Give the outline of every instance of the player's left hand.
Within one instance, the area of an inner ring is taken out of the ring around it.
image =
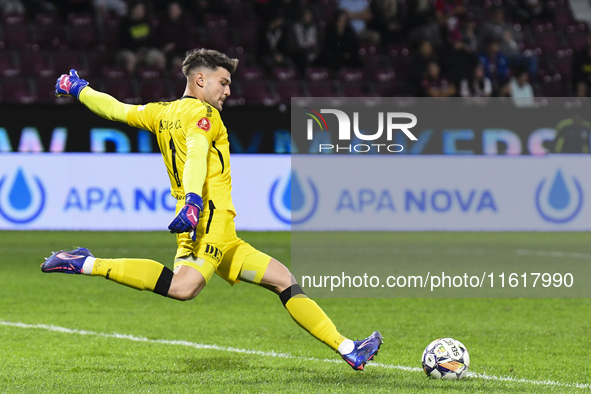
[[[55,93],[57,97],[64,95],[70,95],[78,99],[80,93],[82,89],[88,85],[87,81],[79,77],[75,69],[71,69],[69,74],[62,74],[57,80],[55,87]]]
[[[175,218],[168,227],[171,233],[177,233],[192,232],[191,237],[194,242],[196,239],[196,228],[199,221],[199,216],[203,209],[203,202],[201,197],[194,193],[187,193],[185,197],[185,205],[179,212]]]

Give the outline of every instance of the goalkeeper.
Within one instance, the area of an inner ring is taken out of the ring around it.
[[[293,319],[310,334],[336,351],[356,370],[363,370],[366,363],[376,355],[383,341],[378,331],[362,341],[353,341],[340,335],[333,323],[317,304],[306,296],[287,268],[278,261],[261,252],[237,237],[234,224],[235,210],[231,197],[230,151],[227,131],[220,117],[224,101],[230,94],[231,75],[236,69],[238,61],[214,50],[199,49],[187,52],[182,70],[188,81],[182,98],[175,101],[133,105],[125,104],[106,94],[94,90],[73,70],[57,79],[56,94],[73,96],[78,99],[94,113],[107,119],[126,123],[131,126],[148,130],[155,134],[170,178],[172,196],[177,199],[176,216],[167,229],[176,234],[178,247],[174,261],[174,271],[156,261],[144,259],[110,259],[96,258],[85,248],[53,253],[41,266],[43,272],[57,272],[98,276],[141,290],[148,290],[166,297],[184,301],[196,297],[215,273],[232,285],[240,281],[256,284],[275,292]]]

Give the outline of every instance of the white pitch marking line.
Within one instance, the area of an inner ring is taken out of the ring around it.
[[[17,322],[0,321],[0,325],[4,326],[24,328],[42,329],[55,332],[110,338],[125,339],[137,342],[141,342],[162,344],[182,346],[200,349],[216,350],[237,353],[270,357],[334,363],[341,363],[341,360],[329,359],[323,359],[308,357],[302,357],[294,356],[288,353],[269,352],[214,345],[202,344],[187,341],[177,340],[151,339],[125,334],[121,334],[115,333],[111,334],[75,329],[71,329],[59,326],[40,324],[28,324]],[[508,377],[489,375],[482,373],[468,372],[467,377],[478,378],[488,380],[501,381],[546,386],[553,386],[570,388],[591,389],[591,384],[575,383],[565,383],[547,380],[543,381],[523,379]],[[388,369],[393,369],[410,372],[423,372],[421,368],[372,362],[370,366]]]
[[[521,255],[526,255],[557,258],[561,258],[568,257],[566,258],[585,259],[591,259],[591,254],[583,253],[570,252],[554,251],[532,250],[522,249],[517,249],[514,253]]]

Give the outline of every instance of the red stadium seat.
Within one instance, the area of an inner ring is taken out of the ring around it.
[[[25,24],[5,24],[4,27],[4,41],[7,48],[14,49],[23,49],[31,45],[31,37],[30,33],[29,26]]]
[[[56,78],[50,77],[46,77],[48,78],[43,78],[37,79],[36,84],[36,92],[39,102],[44,103],[54,103],[59,102],[55,96],[55,92]]]
[[[46,54],[42,52],[29,51],[25,51],[19,53],[20,63],[20,68],[25,76],[51,77],[55,75],[55,69],[49,65]]]
[[[350,82],[363,80],[364,76],[363,72],[359,69],[353,68],[344,68],[339,71],[340,80],[344,82]]]
[[[93,19],[91,15],[86,13],[70,13],[68,16],[69,34],[68,41],[74,49],[86,50],[93,49],[98,44],[98,39],[96,29],[93,23]]]
[[[121,101],[126,103],[135,104],[139,103],[140,99],[136,93],[132,82],[127,77],[122,79],[104,79],[104,91],[109,94]]]
[[[342,89],[344,97],[366,97],[370,96],[369,85],[367,81],[361,80],[353,80],[355,81],[342,82]]]
[[[297,72],[294,68],[286,67],[278,67],[273,70],[273,79],[277,81],[292,81],[296,79],[297,79]]]
[[[563,81],[550,81],[541,85],[541,91],[543,97],[568,97],[566,86]]]
[[[264,78],[264,72],[261,68],[257,67],[238,67],[237,71],[237,75],[239,79],[246,81],[253,80],[260,80]]]
[[[54,60],[54,65],[57,72],[61,74],[69,72],[70,69],[82,70],[82,63],[78,52],[68,51],[63,52],[58,52],[53,54]]]
[[[330,79],[330,73],[328,69],[323,67],[308,67],[305,72],[307,81],[326,81]]]
[[[20,68],[15,65],[14,59],[13,55],[9,52],[4,51],[0,51],[0,75],[5,78],[8,77],[12,77],[19,76],[22,72]]]
[[[139,80],[139,94],[141,98],[142,103],[154,102],[163,101],[168,101],[172,99],[167,83],[164,79],[158,78],[152,79]]]
[[[318,80],[314,81],[308,81],[308,89],[311,97],[335,97],[339,96],[332,81],[324,80]]]
[[[289,105],[292,97],[300,97],[305,96],[302,92],[301,86],[301,82],[296,80],[283,80],[275,82],[275,90],[279,96],[280,101],[281,103]]]
[[[279,101],[278,95],[271,94],[267,88],[267,84],[266,81],[254,80],[249,81],[245,81],[243,84],[243,96],[247,105],[262,105],[269,106],[276,105]]]
[[[575,52],[581,49],[586,45],[587,41],[588,32],[587,25],[583,22],[578,23],[574,24],[568,26],[565,33],[567,42],[569,47]]]
[[[236,45],[242,46],[247,52],[251,52],[255,49],[257,41],[257,36],[258,28],[256,23],[252,23],[240,27],[236,34]]]
[[[102,30],[102,37],[101,42],[104,50],[113,50],[118,49],[120,45],[119,34],[119,27],[121,22],[119,18],[113,15],[109,15],[105,18]]]
[[[59,18],[52,14],[38,14],[36,18],[35,28],[36,34],[36,42],[40,47],[42,49],[66,49],[64,28],[59,22]]]
[[[572,50],[562,50],[557,52],[555,57],[554,64],[556,71],[567,79],[570,79],[572,72]]]
[[[158,79],[162,78],[162,71],[156,68],[150,67],[140,67],[137,71],[137,75],[140,79],[145,80],[154,79]]]
[[[101,70],[102,76],[106,79],[121,79],[126,77],[126,72],[124,68],[108,65],[104,65]]]
[[[8,78],[2,80],[2,94],[3,102],[8,103],[15,103],[28,104],[33,103],[37,101],[37,97],[31,90],[30,84],[28,80],[24,78],[15,77],[17,78]]]

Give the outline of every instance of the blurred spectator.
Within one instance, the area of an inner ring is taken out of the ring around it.
[[[462,0],[435,0],[434,2],[435,16],[441,30],[444,40],[446,39],[448,34],[452,33],[459,32],[461,18],[463,18],[466,12],[466,9]]]
[[[92,13],[92,0],[54,0],[50,2],[52,2],[58,9],[61,14],[63,20],[67,20],[68,14],[73,13]]]
[[[422,81],[423,95],[427,97],[450,97],[455,96],[457,91],[454,85],[445,78],[441,76],[439,65],[435,62],[430,62],[428,65],[427,77]]]
[[[591,33],[587,38],[587,43],[580,51],[575,54],[572,65],[572,74],[573,82],[576,94],[579,97],[584,97],[588,96],[591,86]]]
[[[508,62],[508,67],[513,68],[517,67],[521,68],[526,67],[531,75],[534,76],[537,74],[538,60],[534,54],[528,56],[522,53],[521,47],[523,46],[524,36],[520,25],[506,22],[505,19],[505,11],[500,7],[494,10],[490,21],[484,23],[480,32],[481,39],[481,43],[488,42],[492,39],[500,43],[500,52],[507,56]]]
[[[290,22],[294,22],[301,14],[301,2],[298,0],[269,0],[266,5],[266,9],[263,16],[267,15],[266,21],[273,17],[279,13],[280,13]]]
[[[188,49],[188,39],[190,32],[189,26],[186,22],[184,15],[184,11],[180,3],[175,1],[168,4],[166,17],[161,19],[156,31],[155,40],[156,44],[165,55],[168,63],[168,67],[176,70],[180,70],[186,53]]]
[[[2,15],[11,14],[16,14],[21,15],[25,13],[25,7],[23,3],[19,0],[0,0],[0,12]]]
[[[420,45],[418,53],[415,53],[412,57],[410,63],[410,72],[411,94],[416,95],[420,94],[422,90],[422,82],[426,77],[429,63],[438,61],[437,57],[435,54],[433,44],[429,41],[424,40]]]
[[[368,23],[368,27],[378,32],[379,33],[384,47],[389,43],[402,41],[404,34],[404,22],[403,7],[400,3],[400,0],[373,0],[370,5],[371,20]]]
[[[509,0],[508,3],[513,12],[516,17],[525,22],[528,23],[535,19],[553,19],[554,14],[547,0]]]
[[[492,84],[489,78],[485,76],[484,67],[480,62],[474,68],[469,78],[461,80],[460,91],[460,95],[463,97],[490,97],[492,94]]]
[[[258,45],[257,52],[258,58],[266,69],[269,75],[274,68],[288,66],[290,67],[294,65],[293,61],[288,55],[294,48],[293,42],[292,29],[281,12],[276,15],[259,31],[257,43]]]
[[[98,25],[104,23],[105,17],[110,14],[114,14],[120,17],[124,17],[127,13],[127,2],[123,0],[93,0],[93,5]]]
[[[556,126],[557,134],[552,144],[553,148],[551,151],[554,153],[590,153],[590,144],[591,122],[584,120],[579,110],[576,110],[571,118],[563,120]]]
[[[368,28],[368,24],[372,18],[372,14],[370,8],[370,0],[339,0],[338,4],[340,9],[347,11],[353,28],[359,40],[368,42],[375,45],[379,43],[380,39],[379,33],[376,31]]]
[[[119,62],[122,63],[129,75],[133,74],[138,64],[143,63],[149,66],[164,70],[166,63],[166,59],[163,53],[154,47],[153,40],[154,31],[146,15],[146,5],[142,2],[136,2],[131,7],[128,17],[123,20],[120,26],[120,40],[122,49],[117,56]]]
[[[520,70],[511,79],[508,85],[503,88],[501,92],[501,96],[507,96],[512,97],[513,104],[517,107],[532,107],[535,105],[533,88],[529,82],[529,76],[527,70]]]
[[[456,87],[459,87],[461,81],[469,77],[476,62],[476,55],[469,51],[469,47],[462,41],[462,37],[459,31],[452,32],[448,41],[440,52],[440,61],[442,69]]]
[[[316,25],[312,11],[308,8],[304,8],[299,19],[293,26],[294,46],[292,54],[293,59],[303,74],[305,68],[313,64],[316,60],[318,56],[320,48],[318,26]]]
[[[487,46],[487,50],[479,56],[478,61],[482,63],[484,67],[486,76],[490,79],[493,85],[493,90],[498,91],[506,82],[510,72],[508,66],[508,61],[506,57],[499,49],[499,43],[495,40],[491,40]]]
[[[225,2],[217,0],[193,0],[187,2],[186,8],[189,12],[191,14],[192,18],[197,24],[201,25],[205,23],[205,15],[211,14],[225,16],[229,14],[229,10]],[[168,4],[165,1],[164,4]]]
[[[462,37],[462,41],[465,45],[466,50],[475,55],[478,53],[479,43],[478,38],[476,34],[476,25],[477,27],[476,21],[472,20],[467,20],[464,24],[461,30]]]
[[[337,70],[343,67],[361,67],[362,65],[359,56],[359,49],[358,38],[354,30],[351,25],[348,13],[344,10],[340,10],[335,13],[333,21],[327,29],[326,34],[325,46],[323,53],[324,57],[322,63],[333,70]]]
[[[409,6],[408,13],[407,28],[409,31],[409,33],[415,28],[422,26],[434,20],[434,10],[432,0],[415,0],[413,1],[407,2],[408,8]]]

